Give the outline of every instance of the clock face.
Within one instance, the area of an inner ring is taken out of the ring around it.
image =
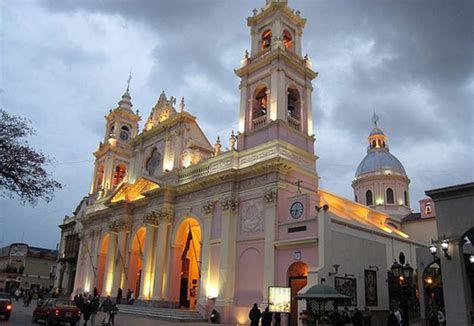
[[[300,218],[303,214],[304,210],[304,207],[302,203],[300,202],[295,202],[291,205],[290,209],[290,213],[291,217],[296,219]]]
[[[123,131],[121,131],[120,134],[120,139],[124,141],[128,140],[129,136],[127,132]]]

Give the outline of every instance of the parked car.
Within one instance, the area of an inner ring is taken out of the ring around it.
[[[1,293],[0,291],[0,315],[3,315],[5,319],[5,320],[9,320],[13,307],[13,305],[11,299],[11,295],[7,293]]]
[[[46,299],[43,303],[39,303],[33,312],[32,318],[33,322],[37,322],[38,320],[42,320],[46,322],[46,325],[58,324],[63,323],[68,323],[72,326],[75,326],[80,320],[81,316],[81,312],[76,306],[73,301],[61,299],[51,298],[50,299]]]

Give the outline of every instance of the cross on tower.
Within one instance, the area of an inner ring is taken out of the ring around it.
[[[371,119],[375,126],[376,124],[377,126],[377,122],[379,121],[379,119],[378,115],[374,112],[372,119]]]
[[[128,78],[127,81],[127,93],[129,90],[130,82],[132,78],[131,72],[131,70]]]
[[[298,180],[294,183],[297,185],[297,192],[300,193],[301,191],[300,186],[302,182],[303,184],[303,181],[302,180]]]

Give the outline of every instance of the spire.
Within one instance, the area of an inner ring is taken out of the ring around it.
[[[377,123],[379,119],[378,115],[375,113],[375,110],[371,120],[374,124],[375,128],[377,125]]]
[[[132,74],[130,73],[132,73],[131,70],[128,78],[127,81],[127,87],[126,91],[129,92],[130,82],[132,78]]]
[[[121,109],[127,111],[131,113],[133,113],[132,109],[133,105],[131,102],[131,97],[129,92],[130,86],[130,82],[132,78],[131,72],[131,70],[128,78],[127,81],[127,87],[121,98],[122,99],[118,102],[118,106],[117,109]]]

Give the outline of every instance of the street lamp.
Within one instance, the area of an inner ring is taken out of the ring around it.
[[[451,256],[448,254],[449,242],[444,235],[444,239],[441,242],[441,249],[442,249],[444,253],[446,258],[449,260],[451,259]]]
[[[472,253],[469,258],[470,263],[474,264],[474,256]]]
[[[413,268],[407,262],[405,265],[405,257],[402,251],[399,256],[400,264],[396,260],[391,267],[391,272],[393,276],[393,282],[397,282],[398,294],[400,305],[403,311],[403,318],[405,326],[409,326],[408,300],[411,300],[411,294],[413,278]]]

